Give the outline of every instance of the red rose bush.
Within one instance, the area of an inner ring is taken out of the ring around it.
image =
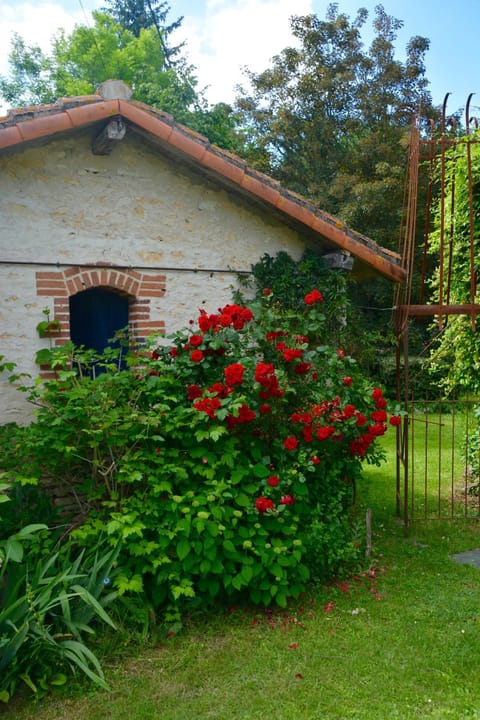
[[[303,306],[294,314],[279,313],[273,292],[263,293],[247,308],[242,302],[229,304],[210,314],[202,308],[196,321],[165,342],[157,340],[147,355],[139,351],[130,358],[130,370],[114,370],[110,362],[98,377],[79,376],[68,368],[44,388],[34,433],[55,420],[56,445],[48,451],[49,473],[72,467],[76,475],[87,477],[91,511],[74,533],[78,542],[89,545],[105,530],[112,544],[121,543],[116,590],[137,592],[166,617],[177,617],[194,600],[204,604],[236,596],[252,603],[285,605],[288,599],[304,591],[310,578],[324,580],[356,556],[349,516],[364,461],[378,463],[383,458],[377,442],[390,425],[399,425],[399,415],[389,415],[383,391],[363,377],[354,360],[342,350],[318,342],[324,322],[322,293],[315,288],[305,295]]]

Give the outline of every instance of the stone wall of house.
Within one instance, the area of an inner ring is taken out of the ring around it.
[[[40,371],[34,361],[36,350],[52,341],[39,339],[36,329],[46,306],[61,323],[61,334],[52,342],[62,342],[69,337],[68,296],[86,287],[105,286],[127,294],[135,305],[136,330],[140,337],[164,328],[166,334],[187,324],[201,306],[212,312],[230,299],[237,271],[249,271],[252,264],[266,252],[272,255],[284,249],[297,258],[305,246],[298,234],[266,214],[157,152],[130,132],[109,156],[94,156],[91,151],[91,133],[84,133],[0,156],[0,355],[17,363],[20,370],[35,375]],[[31,413],[21,394],[2,381],[0,385],[0,422],[23,421]]]

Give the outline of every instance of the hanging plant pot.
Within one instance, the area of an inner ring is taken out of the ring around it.
[[[55,336],[59,334],[61,330],[61,326],[59,320],[46,320],[39,323],[36,328],[40,338],[42,338]]]

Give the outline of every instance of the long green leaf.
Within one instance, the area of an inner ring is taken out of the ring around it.
[[[95,655],[83,644],[77,641],[67,640],[61,643],[64,650],[64,654],[68,658],[80,669],[97,684],[108,691],[109,687],[104,678],[104,675],[99,662]],[[90,667],[89,662],[95,668],[93,669]]]
[[[0,647],[1,652],[0,657],[0,672],[2,671],[10,664],[17,654],[19,649],[25,640],[29,629],[29,623],[25,622],[20,628],[17,628],[11,624],[15,634],[13,636],[8,642]]]
[[[107,614],[101,605],[91,593],[89,593],[87,589],[79,585],[75,585],[71,587],[84,601],[87,604],[94,608],[97,614],[102,620],[108,624],[114,629],[116,628],[115,624]]]

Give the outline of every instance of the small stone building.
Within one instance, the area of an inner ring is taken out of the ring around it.
[[[202,306],[211,311],[229,301],[239,273],[248,273],[260,256],[284,250],[297,259],[308,246],[322,255],[336,253],[342,263],[353,263],[354,274],[376,273],[400,283],[405,279],[397,257],[268,177],[248,167],[242,160],[210,144],[206,138],[174,122],[171,116],[131,99],[130,89],[119,81],[106,81],[93,96],[60,99],[57,103],[11,110],[0,121],[0,355],[33,376],[43,372],[34,362],[38,348],[71,340],[95,347],[125,325],[140,340],[152,333],[172,331],[185,325]],[[30,414],[22,395],[0,377],[0,423],[23,420]],[[36,329],[46,307],[59,329],[52,339],[40,339]]]

